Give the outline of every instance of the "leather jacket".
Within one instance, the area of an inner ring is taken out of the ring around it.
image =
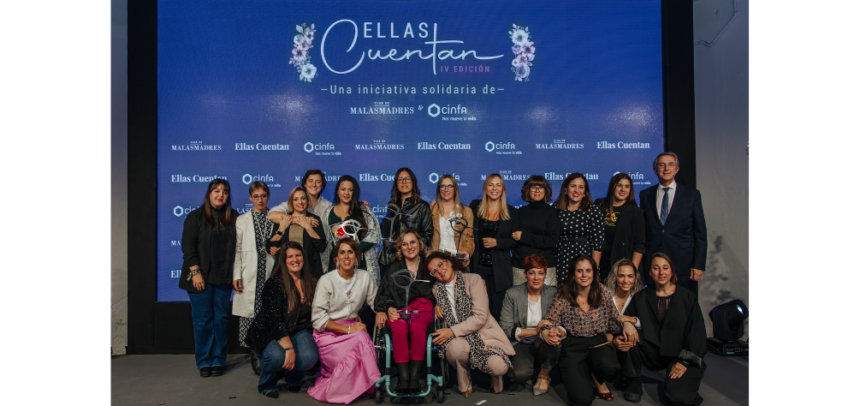
[[[422,237],[423,242],[428,248],[431,244],[434,229],[432,223],[432,217],[430,207],[428,203],[415,197],[408,197],[403,205],[399,216],[393,220],[389,217],[385,217],[382,222],[381,231],[383,238],[387,239],[396,240],[402,230],[411,228],[416,230]],[[391,263],[396,261],[394,250],[383,245],[379,257],[379,263],[384,267]],[[401,207],[401,202],[398,198],[397,205]],[[392,232],[392,220],[394,223]]]

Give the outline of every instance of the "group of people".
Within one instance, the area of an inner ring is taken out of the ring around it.
[[[434,202],[423,201],[414,172],[406,167],[397,170],[387,216],[381,224],[360,196],[359,183],[349,174],[338,179],[332,203],[321,196],[327,182],[321,170],[309,170],[284,203],[269,209],[269,187],[261,181],[250,184],[249,196],[255,207],[241,216],[232,208],[229,182],[218,178],[210,183],[202,206],[187,215],[182,240],[184,262],[179,286],[189,292],[194,327],[196,364],[203,378],[224,373],[231,291],[233,295],[232,314],[240,317],[240,344],[251,349],[253,371],[260,376],[257,390],[268,397],[278,397],[277,383],[282,375],[289,389],[297,392],[307,372],[319,364],[319,374],[307,394],[320,401],[347,404],[373,388],[381,376],[369,330],[387,325],[391,331],[398,393],[420,392],[428,333],[436,318],[443,322],[430,336],[441,358],[456,369],[458,389],[467,397],[472,394],[471,369],[490,374],[493,392],[502,392],[505,376],[520,387],[538,373],[532,389],[536,396],[549,390],[550,372],[557,365],[570,402],[575,405],[590,405],[595,396],[612,401],[606,381],[618,373],[626,400],[639,401],[642,395],[641,366],[667,370],[665,397],[676,405],[697,405],[703,402],[697,391],[704,372],[705,330],[697,299],[697,283],[705,269],[706,233],[700,193],[673,181],[680,168],[677,155],[667,151],[656,158],[653,166],[661,184],[642,191],[637,207],[631,178],[622,172],[612,177],[606,197],[593,202],[586,177],[576,172],[563,181],[561,193],[552,205],[552,188],[543,176],[532,176],[522,185],[521,196],[528,204],[517,209],[507,204],[505,182],[498,173],[486,177],[482,198],[462,205],[455,177],[440,176]],[[412,279],[436,282],[411,284],[406,291],[390,277],[406,270]]]

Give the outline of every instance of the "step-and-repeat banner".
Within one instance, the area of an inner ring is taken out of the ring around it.
[[[271,188],[270,207],[284,201],[308,168],[323,170],[329,183],[323,195],[331,201],[336,180],[346,173],[359,179],[362,200],[368,201],[379,218],[384,218],[397,167],[411,167],[418,177],[423,198],[433,201],[438,177],[449,172],[458,179],[462,202],[479,198],[486,175],[499,172],[505,180],[509,205],[521,206],[519,190],[530,175],[541,174],[551,181],[555,200],[565,175],[578,171],[587,175],[593,197],[604,197],[611,177],[618,172],[629,173],[637,192],[657,181],[650,164],[663,147],[663,123],[660,0],[591,0],[583,1],[272,1],[231,0],[222,1],[160,1],[158,7],[158,301],[185,301],[188,295],[177,287],[182,260],[181,239],[184,216],[202,204],[207,185],[215,177],[230,181],[234,208],[243,213],[252,208],[246,188],[252,181],[265,181]]]

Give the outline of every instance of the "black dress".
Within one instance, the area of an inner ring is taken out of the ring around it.
[[[642,268],[646,251],[644,212],[632,202],[621,206],[614,206],[611,214],[608,208],[601,208],[605,233],[605,242],[601,258],[600,271],[601,282],[603,283],[611,269],[612,264],[623,258],[632,259],[634,251],[643,254],[642,262],[638,266]],[[599,198],[594,204],[599,207],[604,200]]]
[[[576,211],[565,210],[559,211],[559,218],[561,222],[561,233],[555,253],[557,260],[557,278],[560,285],[568,273],[571,261],[580,255],[592,256],[592,251],[602,251],[604,244],[604,232],[603,219],[597,206],[591,203],[586,210],[577,209]]]
[[[700,405],[703,400],[698,391],[706,366],[703,359],[706,351],[707,341],[704,321],[696,295],[681,286],[677,286],[674,294],[668,298],[659,298],[654,287],[650,286],[634,295],[624,314],[638,318],[642,326],[639,343],[626,352],[617,351],[622,367],[622,375],[632,380],[628,392],[642,395],[641,368],[645,366],[652,370],[666,370],[665,395],[671,405]],[[687,369],[683,376],[677,379],[669,379],[669,373],[676,362],[682,363]]]

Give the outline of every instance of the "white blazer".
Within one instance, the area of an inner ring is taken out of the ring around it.
[[[244,214],[239,216],[236,221],[236,251],[233,269],[233,280],[242,280],[243,292],[234,291],[233,298],[233,307],[232,314],[243,317],[250,318],[254,317],[254,309],[257,275],[258,252],[256,246],[252,209]],[[266,252],[266,280],[270,276],[276,261],[274,257]],[[267,237],[272,233],[269,229]]]

